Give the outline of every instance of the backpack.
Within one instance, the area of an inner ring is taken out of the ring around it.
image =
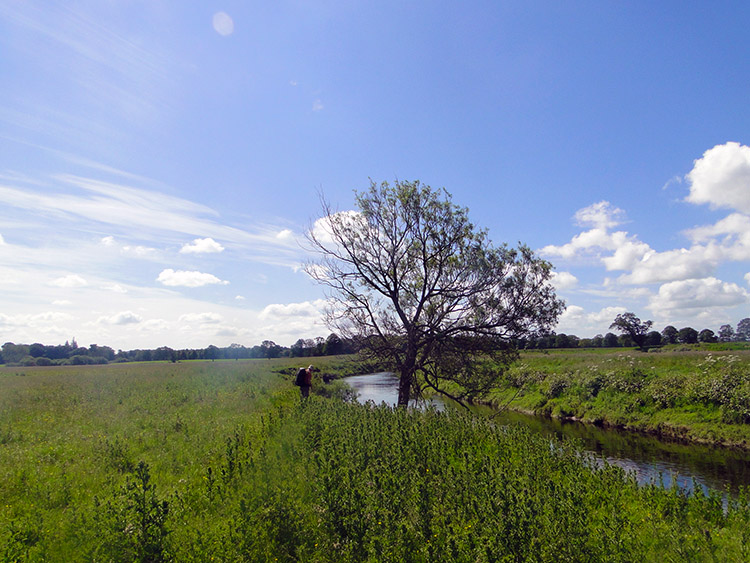
[[[298,371],[294,381],[294,385],[298,386],[302,386],[305,384],[306,378],[306,372],[305,368],[300,368]]]

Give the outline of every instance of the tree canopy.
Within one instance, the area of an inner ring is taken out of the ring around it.
[[[341,335],[359,338],[367,354],[387,364],[400,376],[398,405],[406,405],[413,394],[429,388],[460,401],[486,391],[502,376],[502,368],[515,358],[515,340],[546,333],[564,308],[549,282],[552,271],[551,264],[536,257],[528,247],[493,246],[485,230],[479,230],[470,222],[467,209],[454,205],[449,194],[418,182],[397,182],[393,185],[371,183],[369,190],[356,194],[357,212],[336,212],[323,200],[323,214],[307,236],[320,258],[307,264],[306,272],[329,289],[328,325]]]
[[[622,314],[618,314],[609,328],[618,330],[623,334],[629,336],[633,343],[638,346],[641,350],[645,349],[649,331],[652,325],[652,321],[641,321],[633,312],[627,312]]]

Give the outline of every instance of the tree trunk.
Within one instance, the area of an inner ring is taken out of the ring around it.
[[[407,369],[402,369],[399,381],[399,390],[397,406],[400,407],[407,407],[410,399],[411,383],[411,379],[412,375],[408,371]]]

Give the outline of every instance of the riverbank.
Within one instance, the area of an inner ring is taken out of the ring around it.
[[[717,350],[693,348],[679,348],[652,353],[643,353],[632,350],[569,350],[523,353],[519,362],[510,368],[499,387],[474,402],[549,417],[578,421],[659,436],[665,439],[714,445],[750,450],[750,350]]]

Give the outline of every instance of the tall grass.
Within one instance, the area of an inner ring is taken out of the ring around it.
[[[0,378],[0,410],[3,438],[0,442],[0,561],[521,561],[748,560],[750,511],[743,493],[724,508],[719,494],[689,496],[677,489],[641,488],[619,468],[591,464],[573,442],[551,443],[520,428],[502,426],[460,413],[416,412],[352,404],[315,395],[303,403],[291,382],[293,360],[97,366],[48,370],[5,371]],[[324,372],[353,369],[334,360],[315,360]]]
[[[658,433],[667,436],[750,448],[750,349],[725,351],[689,349],[654,353],[604,350],[570,350],[550,352],[527,352],[522,355],[521,361],[512,367],[499,387],[485,397],[489,403],[504,404],[513,396],[511,407],[544,415],[567,417]]]

